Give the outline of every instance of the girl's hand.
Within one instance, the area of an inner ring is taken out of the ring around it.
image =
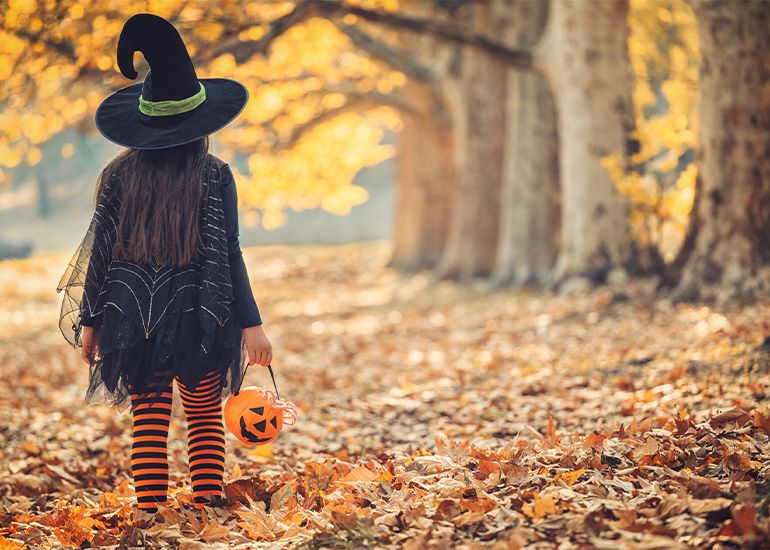
[[[98,350],[98,342],[95,336],[94,326],[82,326],[81,341],[82,345],[81,350],[81,357],[86,364],[91,364]]]
[[[261,325],[256,326],[248,327],[243,329],[244,338],[249,357],[249,364],[255,363],[266,367],[272,362],[272,347],[270,342]]]

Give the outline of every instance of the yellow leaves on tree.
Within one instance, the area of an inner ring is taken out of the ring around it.
[[[630,33],[628,42],[630,61],[634,77],[633,102],[635,125],[634,137],[639,143],[638,151],[631,155],[628,164],[618,156],[606,157],[603,161],[618,189],[630,202],[630,223],[632,234],[640,243],[657,246],[665,261],[671,261],[683,241],[694,196],[695,170],[692,157],[696,142],[697,126],[696,112],[698,55],[696,23],[691,9],[684,0],[670,0],[662,2],[649,2],[645,0],[632,0],[629,19]]]
[[[26,165],[33,166],[39,163],[42,158],[41,150],[37,147],[31,147],[27,152],[26,157],[25,155]]]
[[[375,120],[353,113],[346,113],[318,126],[306,134],[293,148],[273,153],[255,153],[248,158],[249,174],[242,174],[234,169],[239,186],[239,201],[245,213],[256,205],[263,209],[262,222],[265,227],[272,228],[285,224],[284,209],[302,210],[319,206],[325,210],[340,215],[348,213],[351,207],[364,202],[368,197],[366,190],[351,183],[357,172],[363,167],[377,164],[393,154],[392,146],[381,144],[382,130]]]
[[[248,173],[238,174],[239,192],[246,219],[259,220],[267,227],[276,227],[285,222],[285,209],[321,208],[340,215],[368,199],[364,189],[351,184],[358,171],[392,156],[392,147],[381,144],[384,127],[396,128],[399,120],[387,97],[405,83],[405,77],[355,47],[330,19],[315,17],[294,25],[272,41],[266,53],[255,46],[266,34],[272,21],[291,12],[297,3],[228,0],[192,3],[181,0],[127,0],[118,4],[104,0],[74,0],[63,6],[40,0],[12,1],[0,8],[0,75],[3,81],[0,99],[0,170],[44,162],[42,144],[68,127],[93,128],[92,116],[100,101],[113,90],[132,84],[117,71],[114,55],[118,35],[125,20],[136,12],[151,12],[170,19],[181,32],[200,77],[232,77],[246,84],[251,100],[237,121],[216,134],[215,151],[237,166],[245,156]],[[379,9],[393,10],[399,6],[394,0],[366,2]],[[141,55],[135,55],[135,64],[141,79],[148,67]],[[77,152],[67,147],[61,149],[61,157],[68,158]]]

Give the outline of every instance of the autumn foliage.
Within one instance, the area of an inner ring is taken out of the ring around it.
[[[769,499],[770,416],[766,408],[770,303],[764,300],[744,309],[673,306],[638,285],[634,298],[609,288],[569,299],[503,292],[491,296],[450,282],[433,287],[425,277],[403,277],[383,267],[388,249],[378,245],[331,248],[247,248],[246,256],[274,343],[279,390],[302,409],[298,425],[285,428],[272,446],[248,447],[227,436],[226,505],[195,512],[187,478],[183,414],[177,394],[170,439],[171,504],[154,517],[139,514],[129,476],[130,416],[102,407],[81,407],[87,369],[51,330],[59,305],[50,289],[61,256],[3,263],[0,363],[3,388],[16,388],[0,402],[0,450],[4,472],[0,479],[0,547],[130,546],[199,548],[275,542],[280,547],[526,548],[535,545],[633,546],[669,548],[727,545],[762,548],[770,543]],[[270,385],[266,372],[249,371],[248,384]]]
[[[614,107],[608,118],[624,156],[606,156],[604,147],[568,150],[575,166],[554,187],[581,200],[597,180],[609,190],[600,209],[582,209],[582,200],[560,202],[573,207],[548,233],[551,244],[575,236],[575,260],[548,294],[488,288],[471,277],[488,275],[461,261],[480,251],[495,259],[501,166],[510,160],[504,117],[475,109],[486,97],[510,107],[496,71],[534,71],[544,50],[511,45],[511,37],[478,34],[490,12],[484,2],[400,2],[389,0],[270,2],[155,0],[9,0],[0,3],[0,183],[9,182],[16,169],[43,164],[43,150],[66,128],[92,133],[92,112],[106,94],[127,84],[114,65],[115,40],[126,17],[141,10],[164,15],[182,32],[201,77],[227,75],[247,84],[251,100],[236,124],[217,134],[217,153],[234,166],[243,218],[273,228],[284,222],[286,209],[320,208],[342,215],[368,198],[353,176],[395,154],[386,132],[399,129],[404,112],[413,155],[401,167],[400,196],[408,198],[398,227],[416,231],[415,250],[433,238],[430,260],[409,264],[434,271],[406,274],[387,267],[394,251],[384,244],[244,249],[250,277],[273,344],[279,391],[300,409],[300,420],[268,444],[250,448],[228,435],[224,502],[195,511],[189,485],[183,407],[175,400],[170,439],[171,503],[152,517],[138,510],[130,473],[131,417],[103,406],[83,407],[88,371],[56,332],[60,301],[54,290],[69,254],[0,262],[0,534],[0,548],[157,547],[393,548],[434,549],[770,547],[770,386],[770,303],[767,294],[764,194],[765,107],[760,91],[768,75],[742,81],[727,95],[713,72],[697,71],[698,54],[721,70],[749,71],[768,52],[767,40],[741,30],[767,21],[770,11],[758,1],[746,12],[729,3],[635,0],[619,4],[558,2],[556,25],[594,62],[591,16],[600,13],[606,33],[626,44],[619,20],[629,23],[628,51],[633,84],[616,97],[631,119],[627,128]],[[640,266],[640,273],[664,274],[683,242],[693,204],[702,206],[700,233],[715,241],[683,249],[706,275],[686,278],[689,298],[727,274],[723,305],[690,305],[663,294],[656,279],[632,278],[609,256],[603,238],[616,232],[626,250],[626,225],[608,225],[581,243],[606,207],[621,204],[634,242],[656,250],[669,265]],[[548,115],[554,134],[549,146],[591,142],[581,124],[568,125],[583,141],[556,136],[556,122],[574,122],[595,104],[578,102],[571,113]],[[746,126],[710,128],[700,145],[695,105],[699,85],[712,121],[742,116]],[[531,82],[537,99],[568,89],[581,102],[584,89]],[[574,66],[569,53],[541,70],[551,78]],[[270,384],[266,373],[252,366],[247,384]],[[757,291],[749,302],[737,300],[744,279]],[[711,173],[698,174],[693,159],[708,154]],[[66,142],[56,154],[67,159],[76,153],[75,145]],[[490,128],[499,137],[495,151],[486,146]],[[698,204],[697,181],[712,186]],[[465,286],[445,280],[460,273],[468,277]],[[414,32],[400,43],[405,22]],[[474,232],[484,221],[491,236]],[[377,26],[387,15],[405,17]]]
[[[221,157],[230,162],[237,156],[245,162],[245,170],[236,171],[245,221],[275,227],[285,222],[284,210],[319,207],[341,215],[367,199],[366,190],[351,183],[359,169],[381,162],[394,154],[391,146],[382,143],[385,129],[398,127],[398,116],[388,104],[387,95],[406,81],[404,75],[376,61],[357,48],[331,21],[316,16],[291,28],[271,42],[267,52],[260,45],[273,22],[293,10],[295,2],[191,2],[176,0],[109,2],[14,0],[0,4],[0,125],[0,183],[8,182],[10,171],[20,165],[34,166],[42,161],[42,144],[71,126],[94,133],[92,117],[100,101],[113,90],[137,83],[125,79],[119,72],[114,54],[118,35],[125,20],[134,13],[148,11],[170,19],[183,35],[200,78],[226,76],[243,82],[250,92],[250,103],[234,125],[217,134]],[[63,145],[59,154],[66,159],[75,153],[73,143]],[[135,58],[142,79],[148,67],[139,53]]]
[[[635,127],[632,136],[638,146],[625,167],[616,155],[604,160],[619,190],[631,203],[629,222],[632,234],[637,241],[656,246],[667,261],[671,261],[679,250],[686,231],[695,193],[696,166],[694,160],[697,131],[696,102],[698,86],[698,37],[695,16],[686,1],[652,2],[636,0],[631,2],[629,21],[629,56],[634,78],[633,102]]]

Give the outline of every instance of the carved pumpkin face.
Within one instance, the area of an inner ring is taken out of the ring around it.
[[[277,437],[283,426],[283,410],[274,406],[257,387],[250,387],[242,389],[237,395],[231,395],[226,402],[224,409],[224,417],[227,427],[239,440],[248,445],[255,446],[269,443]]]

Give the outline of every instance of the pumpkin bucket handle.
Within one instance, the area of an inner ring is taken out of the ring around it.
[[[270,364],[269,363],[267,367],[274,387],[276,396],[280,401],[280,396],[278,391],[274,374],[272,368]]]
[[[269,372],[275,391],[275,396],[280,400],[280,396],[278,391],[275,377],[271,364],[268,364],[267,368]],[[249,361],[246,366],[244,370],[244,378],[245,376],[245,372],[251,364]],[[240,392],[235,392],[235,396],[236,395]]]
[[[274,393],[269,390],[260,388],[259,390],[271,403],[275,407],[283,410],[286,424],[290,425],[294,425],[296,422],[298,414],[298,409],[293,403],[281,398],[278,391],[275,376],[271,364],[268,364],[267,368],[271,378],[275,391]],[[246,368],[248,368],[251,364],[250,362]]]

